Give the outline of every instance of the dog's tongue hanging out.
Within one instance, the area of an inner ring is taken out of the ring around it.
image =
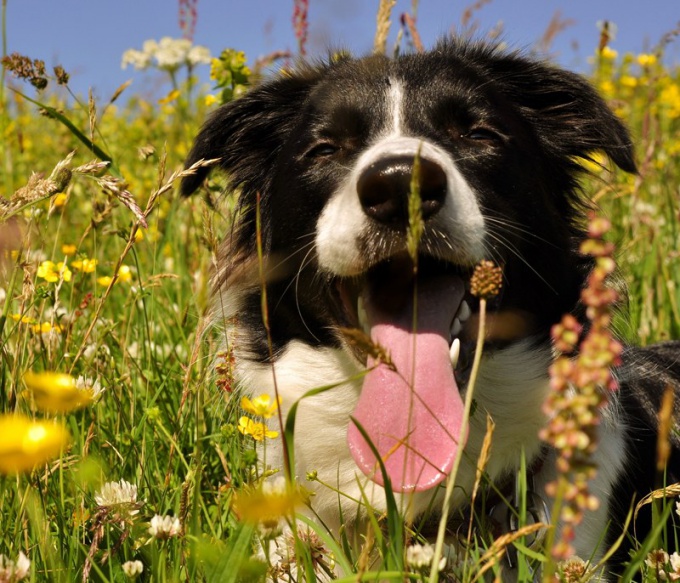
[[[384,282],[380,290],[370,289],[363,297],[372,340],[387,350],[396,368],[396,372],[383,363],[375,367],[375,361],[370,358],[360,397],[353,416],[365,430],[382,459],[394,490],[402,492],[426,490],[440,483],[450,471],[456,454],[463,415],[463,404],[454,376],[449,354],[450,325],[465,293],[461,279],[451,276],[438,276],[418,280],[415,295],[412,289],[396,308],[387,308],[383,300],[389,295]],[[351,420],[348,430],[348,444],[354,460],[364,473],[383,486],[383,476],[370,447],[355,425]],[[413,302],[415,298],[418,318],[413,321]]]

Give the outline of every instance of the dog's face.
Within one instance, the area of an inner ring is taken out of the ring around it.
[[[503,267],[504,287],[493,307],[487,341],[489,351],[531,338],[538,342],[547,339],[550,325],[575,307],[588,264],[576,251],[581,234],[577,182],[581,159],[600,149],[624,170],[634,171],[631,144],[625,129],[588,84],[576,75],[484,46],[449,40],[431,52],[390,59],[376,56],[358,60],[341,58],[328,64],[280,76],[217,111],[204,125],[186,164],[218,157],[234,188],[240,188],[241,212],[218,285],[239,286],[240,325],[248,327],[251,357],[264,361],[295,339],[313,346],[346,347],[369,367],[348,431],[349,448],[358,466],[380,483],[382,479],[361,426],[385,461],[396,490],[426,490],[438,483],[452,466],[462,414],[460,391],[466,381],[465,351],[475,338],[477,303],[469,296],[467,282],[474,264],[488,258]],[[258,211],[268,274],[270,338],[262,325],[259,283],[240,276],[245,265],[255,268]],[[391,365],[349,347],[340,329],[362,328],[391,355]],[[415,262],[406,249],[414,218],[408,203],[414,176],[421,203],[422,230]],[[184,180],[183,193],[195,191],[208,170]]]

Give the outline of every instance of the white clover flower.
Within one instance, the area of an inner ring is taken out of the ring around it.
[[[137,559],[133,561],[128,561],[123,564],[122,567],[124,574],[129,578],[135,578],[143,572],[143,563]]]
[[[410,546],[406,549],[406,562],[409,567],[416,570],[422,570],[430,567],[434,557],[434,550],[432,546],[428,544],[422,545],[417,543]],[[443,556],[438,565],[437,571],[442,571],[446,565],[446,558]]]
[[[178,536],[181,531],[181,526],[179,518],[166,515],[167,516],[156,515],[151,519],[148,531],[150,535],[157,539],[164,540]]]
[[[13,561],[1,554],[0,555],[0,582],[14,583],[26,578],[29,573],[30,567],[30,561],[24,553],[20,551],[16,561]]]
[[[125,69],[131,64],[135,70],[143,70],[148,68],[152,62],[152,54],[134,49],[128,49],[123,54],[121,64],[121,69]]]
[[[670,558],[667,552],[662,549],[657,549],[649,552],[644,562],[652,570],[657,574],[660,580],[665,581],[667,577],[665,571],[665,567],[668,563]]]
[[[137,499],[137,486],[130,483],[124,480],[117,482],[107,482],[102,487],[94,496],[97,506],[101,509],[106,509],[116,513],[123,517],[124,515],[133,516],[139,512],[139,508],[142,504]]]

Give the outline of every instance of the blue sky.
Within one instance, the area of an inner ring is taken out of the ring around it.
[[[7,0],[7,49],[44,60],[48,66],[60,63],[71,75],[71,86],[78,93],[85,94],[91,86],[98,98],[106,99],[124,82],[131,79],[134,85],[128,90],[157,95],[167,89],[162,76],[121,69],[121,55],[128,48],[141,49],[143,41],[167,36],[180,37],[177,0]],[[557,36],[550,54],[563,66],[583,71],[598,41],[597,21],[605,19],[615,22],[619,32],[611,45],[620,52],[641,52],[654,46],[662,35],[680,24],[680,0],[492,0],[474,14],[481,31],[488,31],[502,21],[505,40],[518,47],[527,47],[540,38],[554,13],[559,10],[562,17],[574,23]],[[207,46],[214,55],[227,46],[245,51],[251,62],[261,55],[280,49],[296,49],[291,23],[293,0],[199,0],[194,43]],[[310,54],[324,54],[328,47],[347,48],[359,54],[371,51],[378,0],[310,0]],[[431,46],[437,38],[459,25],[462,12],[470,2],[458,0],[420,0],[418,15],[418,27],[425,46]],[[667,57],[673,63],[680,63],[680,39],[669,47]],[[411,0],[398,0],[394,16],[411,9]],[[200,75],[207,80],[206,65]],[[392,40],[397,27],[395,21],[392,32]]]

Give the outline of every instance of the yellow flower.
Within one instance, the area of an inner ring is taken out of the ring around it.
[[[607,45],[602,50],[600,54],[603,59],[611,60],[615,60],[618,56],[618,52]]]
[[[284,478],[279,478],[271,482],[262,483],[262,488],[238,492],[235,496],[234,505],[236,513],[241,520],[253,523],[266,522],[271,522],[283,517],[292,518],[296,507],[303,503],[305,497],[298,489],[287,485]]]
[[[144,238],[144,232],[142,228],[138,228],[136,232],[135,233],[134,240],[135,242],[139,242],[143,240]]]
[[[77,250],[77,249],[76,245],[70,244],[63,244],[61,248],[62,253],[67,256],[71,256],[75,254]]]
[[[52,331],[59,333],[63,331],[62,326],[58,325],[54,325],[49,322],[44,322],[40,323],[36,323],[32,325],[32,329],[34,333],[39,333],[46,334]]]
[[[62,207],[67,203],[68,197],[65,193],[59,193],[54,197],[53,202],[54,207],[58,207],[56,208]]]
[[[131,281],[132,277],[132,271],[130,267],[126,265],[121,265],[117,273],[118,277],[118,281],[123,282],[127,282]]]
[[[256,397],[251,400],[247,397],[243,397],[241,401],[241,408],[250,414],[268,419],[272,417],[280,404],[281,400],[280,398],[272,403],[272,399],[270,395],[264,394]]]
[[[204,102],[206,106],[210,106],[215,104],[218,103],[218,98],[211,94],[205,95]]]
[[[653,65],[657,62],[657,56],[654,54],[648,54],[642,53],[637,56],[637,61],[639,65],[643,67],[647,67]]]
[[[11,474],[27,472],[57,456],[66,448],[70,441],[70,436],[67,430],[60,426],[46,421],[34,421],[23,415],[5,414],[0,416],[0,461],[0,473]]]
[[[39,266],[37,272],[37,276],[51,283],[57,282],[61,278],[67,282],[71,280],[72,274],[67,265],[62,262],[56,264],[51,261],[43,261]]]
[[[21,323],[24,324],[32,325],[36,323],[36,321],[28,316],[15,313],[17,314],[10,314],[10,316],[13,320]]]
[[[112,281],[112,277],[110,276],[104,276],[97,278],[97,282],[100,286],[104,287],[108,287]]]
[[[243,416],[239,420],[238,430],[244,435],[250,436],[257,441],[262,441],[266,438],[274,438],[280,434],[276,431],[269,430],[267,426],[263,423],[254,421],[247,417]]]
[[[74,268],[85,273],[90,273],[94,272],[98,263],[98,259],[89,259],[85,258],[85,259],[73,261],[71,264]]]
[[[620,77],[620,82],[622,86],[630,88],[635,88],[638,84],[638,79],[632,76],[628,75],[624,75]]]
[[[79,409],[91,403],[93,399],[93,391],[90,387],[80,388],[74,378],[68,374],[51,372],[35,373],[30,371],[25,373],[23,379],[27,387],[26,393],[32,397],[34,403],[40,409],[56,413],[65,413]]]
[[[662,104],[668,108],[668,113],[669,117],[674,118],[680,117],[680,88],[677,84],[673,83],[668,85],[660,92],[658,100]]]

